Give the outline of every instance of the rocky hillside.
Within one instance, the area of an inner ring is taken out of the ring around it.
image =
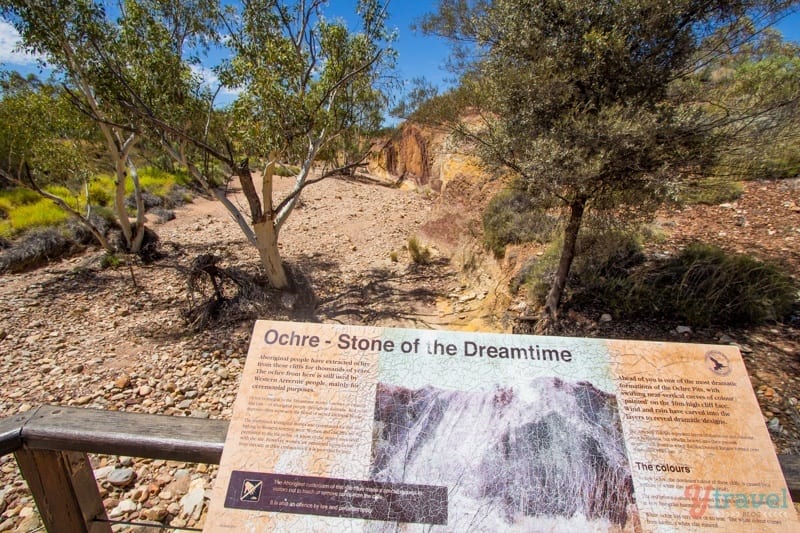
[[[257,255],[218,203],[200,199],[178,210],[176,219],[165,223],[149,222],[160,236],[165,257],[155,264],[100,268],[100,253],[94,249],[29,273],[0,275],[0,418],[31,409],[43,403],[204,418],[229,418],[253,321],[219,324],[199,333],[190,332],[181,314],[188,304],[185,273],[197,255],[210,252],[221,257],[221,265],[255,272]],[[511,272],[536,247],[520,248],[499,264],[480,245],[480,212],[500,184],[483,178],[474,161],[448,147],[447,135],[409,126],[383,144],[371,162],[372,179],[328,179],[305,190],[302,204],[281,231],[283,257],[312,290],[313,299],[278,299],[264,318],[428,328],[508,331],[522,309],[508,290]],[[694,331],[677,323],[644,323],[619,320],[600,311],[589,313],[565,312],[561,335],[735,343],[741,347],[778,453],[800,453],[800,331],[797,324],[777,324],[754,329],[710,329]],[[703,206],[662,213],[659,219],[668,236],[659,246],[666,252],[693,240],[711,241],[733,250],[747,250],[800,271],[800,181],[749,183],[740,201],[724,206]],[[118,520],[151,521],[176,527],[202,527],[207,494],[216,472],[212,466],[99,455],[92,459],[109,515]],[[40,526],[38,515],[11,456],[0,457],[0,531],[33,531]],[[411,236],[432,252],[427,264],[414,263],[406,249]],[[290,188],[291,179],[279,178],[276,187]],[[233,201],[243,201],[234,190]]]

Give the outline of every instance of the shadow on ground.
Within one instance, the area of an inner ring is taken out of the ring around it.
[[[325,287],[320,293],[316,313],[319,320],[343,323],[356,323],[368,325],[410,325],[422,327],[432,327],[428,320],[436,317],[434,307],[437,299],[446,295],[454,274],[449,270],[447,261],[440,261],[425,265],[412,265],[401,271],[379,268],[370,269],[362,273],[357,280],[344,284],[334,270],[326,270],[324,279],[314,279],[315,285]]]

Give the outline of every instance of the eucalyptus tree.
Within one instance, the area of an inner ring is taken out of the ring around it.
[[[709,64],[695,78],[686,81],[693,91],[701,88],[708,102],[708,113],[718,116],[731,141],[723,148],[715,175],[722,179],[795,177],[800,171],[800,45],[784,41],[779,32],[769,29],[757,35],[754,40]]]
[[[363,134],[379,126],[384,98],[377,85],[395,56],[389,46],[392,36],[386,28],[387,7],[379,0],[357,0],[358,29],[350,30],[344,20],[325,18],[325,0],[250,0],[222,9],[215,0],[126,0],[120,4],[118,20],[112,21],[101,2],[54,0],[0,0],[1,12],[17,26],[27,47],[44,55],[61,72],[83,110],[94,118],[103,132],[122,184],[132,148],[140,137],[155,141],[225,205],[251,244],[256,247],[270,285],[283,289],[291,284],[278,252],[278,232],[295,208],[301,191],[312,182],[357,166],[367,154]],[[214,94],[196,73],[202,69],[196,58],[209,43],[226,47],[231,57],[214,68],[215,75],[239,96],[225,112],[213,108]],[[216,187],[210,173],[220,165],[238,178],[248,203],[243,211]],[[281,198],[273,198],[274,168],[285,162],[300,162],[291,192]],[[316,174],[315,165],[322,154],[333,160],[344,151],[350,152],[341,163]],[[250,160],[264,164],[259,177],[251,169]],[[122,229],[135,240],[139,232]]]
[[[212,107],[208,109],[208,121],[181,123],[157,111],[132,90],[121,97],[125,107],[138,115],[142,122],[159,133],[162,146],[226,206],[250,243],[256,248],[269,283],[277,289],[291,285],[279,253],[278,240],[281,228],[294,209],[303,189],[316,181],[357,166],[366,157],[367,147],[358,141],[362,133],[378,128],[383,97],[377,86],[384,71],[392,65],[393,53],[389,46],[392,37],[386,28],[386,7],[378,0],[359,0],[356,5],[360,27],[352,31],[344,21],[325,18],[324,0],[248,0],[239,9],[229,6],[223,14],[224,43],[231,57],[214,69],[222,83],[239,94],[222,118]],[[226,168],[238,178],[247,201],[247,208],[242,210],[214,186],[208,175],[209,159]],[[281,198],[275,197],[274,182],[276,165],[300,163],[291,190]],[[315,165],[321,156],[339,154],[347,148],[351,152],[344,162],[315,173]],[[253,171],[251,161],[263,164],[260,174]]]
[[[104,98],[103,89],[108,79],[98,58],[98,51],[110,49],[120,44],[113,42],[120,32],[107,17],[102,4],[84,0],[1,0],[0,13],[14,25],[22,36],[22,44],[28,49],[45,58],[46,65],[55,70],[76,106],[93,118],[101,132],[114,174],[116,188],[114,198],[115,213],[128,251],[134,253],[140,250],[144,237],[144,209],[141,199],[141,193],[131,156],[138,139],[133,128],[108,99]],[[125,202],[128,173],[133,181],[136,201],[136,218],[134,224],[130,222]]]
[[[31,77],[26,79],[14,72],[5,74],[0,85],[0,174],[10,185],[30,189],[51,200],[87,228],[101,246],[108,251],[114,251],[102,229],[96,225],[92,206],[89,200],[89,185],[95,165],[91,153],[98,145],[92,123],[71,104],[65,92],[58,87]],[[59,189],[47,188],[55,184]]]
[[[455,129],[474,142],[486,162],[503,167],[518,177],[531,195],[561,202],[566,216],[560,259],[544,307],[547,316],[556,316],[575,252],[575,245],[588,208],[626,207],[637,210],[644,203],[656,204],[668,198],[681,178],[713,165],[716,152],[718,125],[697,93],[676,90],[676,81],[690,77],[718,56],[740,46],[797,2],[789,0],[727,0],[713,3],[702,0],[598,0],[439,0],[438,10],[421,21],[424,30],[453,40],[464,83],[459,90],[460,111],[470,107],[470,122],[456,122]]]

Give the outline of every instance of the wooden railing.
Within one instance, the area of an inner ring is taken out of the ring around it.
[[[228,427],[227,421],[52,406],[42,406],[34,410],[0,420],[0,456],[13,453],[35,501],[44,525],[48,532],[111,533],[111,523],[107,517],[87,453],[93,453],[212,464],[219,464]],[[800,455],[778,456],[792,497],[796,502],[800,497]]]

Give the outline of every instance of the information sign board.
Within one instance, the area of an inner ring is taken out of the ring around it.
[[[255,326],[206,523],[206,531],[647,531],[800,531],[800,526],[738,348],[708,345],[530,336],[260,321]]]

